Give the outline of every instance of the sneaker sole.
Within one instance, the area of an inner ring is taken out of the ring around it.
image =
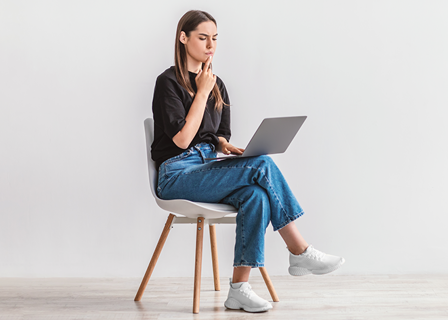
[[[310,270],[305,268],[299,267],[289,267],[288,271],[291,275],[296,276],[301,276],[309,274],[321,275],[329,273],[334,271],[340,267],[345,261],[346,260],[342,258],[340,262],[336,265],[328,269],[320,270]]]
[[[266,311],[272,308],[272,306],[267,306],[259,308],[250,307],[246,306],[242,306],[238,300],[232,298],[228,298],[225,302],[224,304],[226,308],[231,309],[237,309],[235,310],[243,309],[244,311],[251,312],[261,312]]]

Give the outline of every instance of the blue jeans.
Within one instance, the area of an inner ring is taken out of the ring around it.
[[[279,230],[302,215],[303,211],[293,194],[283,176],[271,157],[263,155],[263,156],[228,159],[223,161],[203,159],[216,156],[215,148],[213,144],[202,142],[188,149],[182,153],[163,162],[159,167],[157,193],[161,199],[185,199],[193,201],[223,203],[232,205],[239,210],[236,219],[236,237],[234,253],[234,267],[243,266],[264,267],[264,239],[267,226],[271,223],[274,231]]]

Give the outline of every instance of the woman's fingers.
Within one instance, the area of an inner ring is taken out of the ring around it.
[[[226,143],[222,148],[222,153],[225,154],[229,154],[231,153],[239,155],[243,153],[245,149],[241,148],[238,148],[234,146],[229,143]]]
[[[229,154],[231,153],[230,146],[232,146],[228,144],[222,148],[223,155],[224,154]]]
[[[216,83],[216,75],[213,74],[211,69],[210,66],[212,60],[212,56],[209,56],[205,62],[203,68],[199,70],[199,71],[195,79],[198,91],[204,91],[208,96],[213,89]]]
[[[212,60],[212,55],[210,55],[207,59],[204,65],[204,70],[205,72],[209,71],[209,67]],[[211,73],[211,70],[210,71]]]
[[[232,144],[231,147],[228,149],[234,154],[241,154],[244,152],[239,149],[241,148],[234,147]]]

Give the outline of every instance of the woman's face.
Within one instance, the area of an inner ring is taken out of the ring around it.
[[[205,63],[208,57],[215,54],[217,45],[217,30],[216,26],[213,21],[201,22],[197,27],[196,30],[190,32],[190,37],[186,38],[185,32],[181,31],[180,40],[184,45],[187,53],[187,57],[188,69],[197,70],[198,72],[201,67],[201,63]]]

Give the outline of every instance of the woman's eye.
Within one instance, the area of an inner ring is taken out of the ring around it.
[[[206,38],[200,38],[200,40],[206,40]],[[217,41],[217,39],[212,39],[215,41]]]

